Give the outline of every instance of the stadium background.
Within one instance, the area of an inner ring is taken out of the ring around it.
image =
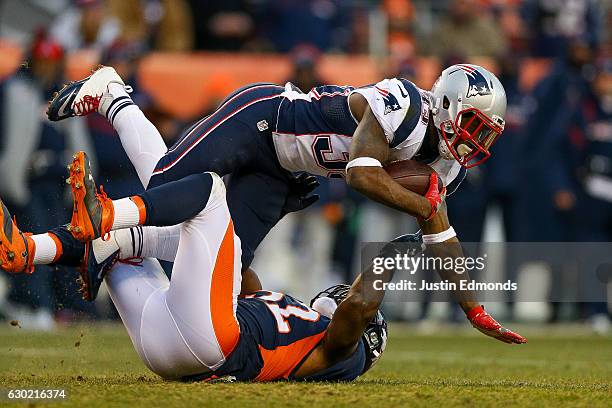
[[[494,149],[493,157],[484,167],[471,170],[461,189],[448,202],[450,218],[461,239],[468,242],[512,241],[612,241],[612,193],[592,195],[583,182],[592,171],[612,174],[612,86],[611,9],[609,1],[573,0],[451,0],[445,1],[399,0],[374,1],[362,0],[74,0],[1,0],[0,11],[0,194],[25,229],[39,232],[68,219],[69,203],[63,181],[67,156],[82,147],[92,155],[96,175],[112,198],[139,192],[139,182],[112,128],[98,115],[54,125],[44,118],[45,101],[63,82],[84,76],[99,63],[113,65],[135,90],[133,96],[170,145],[186,125],[210,111],[232,90],[249,82],[266,81],[281,83],[290,80],[304,90],[326,83],[361,85],[400,75],[429,90],[442,67],[461,60],[481,64],[499,75],[509,97],[506,131]],[[259,248],[254,265],[267,288],[287,291],[305,299],[330,284],[351,279],[357,271],[360,241],[382,241],[417,228],[406,216],[368,201],[348,189],[342,181],[321,181],[321,200],[308,210],[285,217]],[[0,316],[7,321],[17,320],[24,329],[53,330],[75,322],[117,320],[117,315],[104,294],[94,305],[82,302],[75,290],[75,270],[39,267],[33,276],[0,274]],[[602,303],[547,305],[544,301],[521,312],[509,304],[490,305],[501,319],[579,323],[586,331],[610,332],[609,305]],[[447,303],[392,305],[387,312],[393,320],[415,322],[422,328],[458,319],[456,310]],[[603,169],[591,166],[594,155],[603,159]],[[603,140],[593,148],[594,137]]]

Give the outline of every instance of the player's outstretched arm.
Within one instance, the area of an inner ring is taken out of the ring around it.
[[[387,269],[379,274],[375,274],[371,265],[363,273],[359,275],[353,283],[346,297],[338,306],[334,313],[323,340],[317,347],[296,373],[297,377],[311,375],[344,359],[351,355],[356,349],[368,324],[372,321],[379,309],[384,297],[385,291],[376,289],[372,282],[379,280],[385,283],[391,280],[395,271],[394,269]]]
[[[358,166],[347,169],[346,182],[353,188],[371,199],[419,218],[428,219],[432,213],[432,206],[428,199],[402,187],[392,179],[382,167],[371,167]],[[377,160],[382,164],[388,163],[389,155],[389,146],[383,131],[370,107],[366,104],[351,143],[349,155],[349,160],[352,161],[358,158],[369,158]]]
[[[514,343],[519,344],[528,342],[526,338],[501,326],[493,317],[488,314],[480,304],[476,301],[476,297],[473,291],[461,290],[456,290],[453,294],[455,299],[462,308],[471,324],[478,330],[486,335],[507,343]],[[458,239],[454,235],[453,237],[436,243],[426,243],[428,256],[444,258],[450,257],[455,258],[463,257],[463,252]],[[438,235],[450,229],[450,226],[445,205],[444,205],[430,221],[419,220],[419,224],[423,233],[424,237]],[[455,287],[460,288],[460,280],[470,280],[468,272],[460,274],[450,269],[440,269],[438,272],[441,279],[456,283]],[[424,238],[424,242],[428,239]]]

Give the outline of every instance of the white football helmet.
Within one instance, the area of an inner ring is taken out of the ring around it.
[[[439,145],[440,155],[447,159],[455,159],[464,167],[469,168],[479,165],[490,157],[490,147],[502,132],[505,124],[504,118],[507,104],[505,91],[501,83],[495,75],[480,66],[467,64],[460,64],[451,66],[444,70],[433,86],[431,93],[432,99],[432,113],[434,124],[442,136]]]

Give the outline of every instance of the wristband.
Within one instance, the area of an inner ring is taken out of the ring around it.
[[[422,240],[424,244],[432,244],[441,243],[446,241],[451,238],[456,237],[456,233],[452,226],[446,230],[442,232],[434,234],[423,235]]]
[[[348,163],[346,167],[346,171],[353,167],[383,167],[380,161],[374,158],[368,157],[359,157],[352,160]]]

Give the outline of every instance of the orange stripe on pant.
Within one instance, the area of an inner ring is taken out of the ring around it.
[[[234,312],[233,303],[234,259],[234,233],[233,224],[231,218],[220,246],[212,276],[210,299],[210,306],[213,328],[218,342],[224,356],[226,357],[233,351],[237,344],[240,336],[239,326]]]

